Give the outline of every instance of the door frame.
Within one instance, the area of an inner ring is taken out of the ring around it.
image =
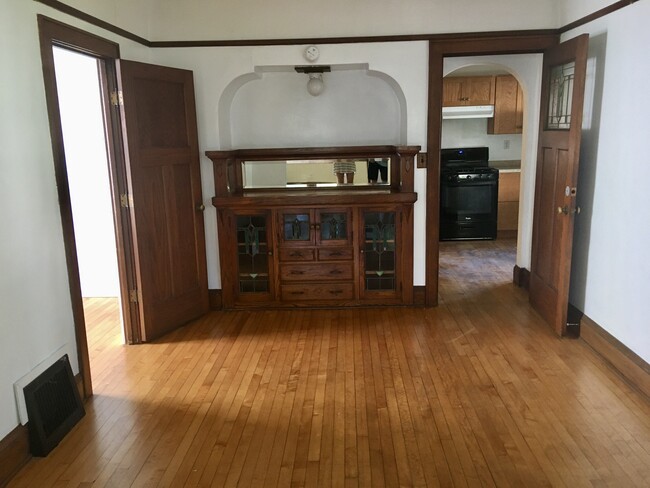
[[[98,62],[98,72],[103,108],[106,145],[116,238],[117,256],[125,336],[128,343],[140,342],[140,318],[137,308],[131,305],[129,291],[134,285],[133,245],[129,212],[121,212],[120,193],[126,193],[126,173],[119,111],[111,104],[110,93],[117,90],[117,77],[114,61],[120,57],[118,44],[39,14],[37,18],[44,83],[55,173],[73,317],[82,391],[84,399],[90,397],[93,393],[87,337],[70,194],[69,189],[62,127],[55,72],[53,47],[57,46],[96,58]]]
[[[468,34],[467,37],[443,40],[430,40],[429,46],[428,97],[427,140],[426,213],[426,230],[425,247],[426,251],[425,274],[425,306],[433,307],[438,305],[439,282],[439,204],[440,158],[442,126],[442,106],[443,62],[445,57],[543,53],[546,49],[559,43],[559,33],[537,32],[529,31],[495,35],[491,34]]]

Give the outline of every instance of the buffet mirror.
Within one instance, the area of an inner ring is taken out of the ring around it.
[[[306,160],[284,160],[270,161],[246,160],[241,162],[243,185],[243,189],[298,188],[335,188],[341,186],[390,185],[390,158],[384,158],[341,158]]]
[[[205,153],[213,162],[215,197],[257,196],[271,192],[278,196],[282,192],[297,194],[319,192],[321,196],[352,193],[403,192],[414,192],[414,158],[420,146],[396,146],[384,145],[377,146],[312,147],[304,148],[256,148],[210,151]]]

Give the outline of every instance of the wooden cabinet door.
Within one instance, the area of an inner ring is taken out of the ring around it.
[[[473,106],[480,105],[490,105],[494,104],[494,76],[478,76],[476,77],[467,77],[463,89],[463,97],[465,100],[465,105]]]
[[[222,269],[222,284],[224,307],[230,308],[238,304],[270,302],[275,298],[274,247],[271,211],[256,212],[230,211],[222,210],[220,214],[220,238],[227,239],[228,245],[221,248],[228,254],[221,257]]]
[[[573,228],[576,211],[577,182],[579,161],[588,40],[588,35],[584,34],[546,50],[544,54],[538,150],[536,173],[529,302],[559,335],[565,335],[566,331],[573,237]]]
[[[494,103],[494,76],[478,76],[476,77],[451,77],[443,79],[443,107],[462,106],[489,105]]]
[[[488,134],[517,134],[522,132],[523,124],[523,93],[516,79],[510,75],[500,75],[495,77],[495,94],[494,101],[495,109],[493,118],[488,119]]]
[[[443,107],[461,106],[466,104],[463,98],[463,86],[465,81],[465,77],[449,77],[443,79]]]
[[[400,247],[401,225],[401,214],[397,208],[372,208],[360,209],[359,245],[361,258],[360,267],[360,282],[359,286],[361,299],[384,299],[392,303],[401,296],[401,251]]]
[[[349,246],[352,242],[353,229],[351,211],[348,209],[320,209],[315,211],[315,224],[314,235],[315,241],[318,246]]]
[[[314,211],[311,209],[295,209],[290,209],[278,211],[279,241],[280,246],[285,247],[290,247],[313,246],[315,243],[315,225]]]
[[[119,64],[121,89],[123,94],[123,134],[128,149],[126,156],[128,185],[133,198],[128,210],[131,214],[136,276],[142,341],[150,341],[207,312],[209,308],[198,144],[192,71],[188,71],[121,60]]]

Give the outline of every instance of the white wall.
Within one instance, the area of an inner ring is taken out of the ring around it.
[[[531,29],[558,27],[556,0],[495,0],[487,1],[465,0],[411,0],[407,1],[385,0],[300,0],[277,0],[273,1],[247,0],[194,0],[190,2],[182,0],[157,0],[152,15],[151,26],[152,40],[303,38],[416,34],[439,32],[462,32]]]
[[[583,213],[576,217],[570,301],[589,317],[646,361],[650,363],[650,316],[648,306],[650,291],[650,261],[647,256],[650,242],[650,159],[646,147],[649,133],[650,95],[647,84],[650,74],[647,48],[650,44],[650,31],[646,23],[650,17],[650,1],[643,0],[562,36],[567,39],[584,32],[590,33],[588,68],[577,199]]]
[[[0,18],[0,72],[0,175],[0,219],[2,226],[0,241],[0,440],[19,423],[13,393],[13,383],[66,343],[76,349],[61,226],[43,84],[36,18],[36,13],[40,12],[109,38],[115,37],[81,22],[77,22],[37,2],[21,0],[3,0]],[[123,41],[121,46],[124,57],[147,59],[147,50]],[[78,372],[76,357],[71,357],[73,371]]]
[[[72,208],[81,289],[83,297],[115,297],[119,295],[119,281],[116,244],[102,108],[96,59],[63,48],[54,48],[58,96],[61,113],[69,188]]]
[[[512,74],[518,81],[524,93],[524,114],[523,129],[521,137],[521,182],[516,264],[523,268],[530,269],[532,245],[532,230],[534,195],[535,171],[536,165],[542,67],[543,56],[539,54],[527,54],[523,55],[506,55],[448,58],[444,60],[443,72],[444,76],[464,67],[477,65],[488,66],[495,66]]]
[[[286,71],[261,73],[260,77],[242,85],[237,91],[223,119],[230,121],[230,134],[233,147],[298,147],[306,144],[310,146],[326,146],[335,141],[340,145],[400,144],[402,135],[401,126],[407,122],[401,120],[401,93],[397,94],[389,83],[377,76],[370,76],[366,69],[335,70],[323,74],[324,90],[318,97],[311,96],[306,89],[308,75],[296,73],[291,65]]]
[[[302,55],[305,45],[286,46],[173,49],[153,49],[154,63],[194,70],[200,155],[207,150],[232,149],[232,130],[236,131],[234,138],[239,141],[257,145],[257,137],[262,137],[274,146],[314,146],[313,133],[318,132],[318,144],[331,146],[350,145],[351,139],[331,124],[323,122],[308,132],[289,133],[284,127],[273,128],[274,120],[265,105],[266,99],[255,94],[238,108],[266,115],[259,126],[249,127],[239,121],[231,128],[230,112],[231,100],[236,101],[239,89],[259,78],[259,71],[270,67],[304,65],[305,61]],[[352,66],[367,65],[370,72],[382,79],[371,81],[370,85],[392,81],[395,85],[393,93],[401,92],[406,113],[400,115],[400,127],[406,127],[405,135],[400,135],[400,140],[409,145],[420,145],[426,151],[426,135],[428,60],[428,47],[426,42],[413,42],[323,45],[318,63],[336,66]],[[202,155],[201,167],[203,196],[206,207],[205,215],[208,279],[210,288],[221,288],[216,221],[216,211],[211,204],[214,188],[212,162]],[[416,170],[414,187],[419,196],[415,206],[414,260],[414,284],[424,285],[425,235],[425,202],[426,170]],[[273,84],[274,95],[285,101],[287,114],[305,100],[305,87],[293,88],[293,82],[283,87]],[[357,137],[365,141],[376,141],[375,125],[364,132],[357,132]],[[317,101],[318,111],[314,113],[322,120],[322,111],[327,109]],[[392,122],[385,122],[380,127],[394,127]],[[351,115],[341,109],[341,118]],[[345,96],[345,90],[341,87],[336,91]],[[396,116],[393,107],[387,117]],[[273,134],[277,139],[269,139],[266,134]],[[393,134],[389,142],[396,142]]]

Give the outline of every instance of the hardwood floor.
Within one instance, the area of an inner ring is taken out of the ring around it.
[[[528,305],[526,293],[511,284],[514,259],[513,241],[441,244],[441,305],[436,308],[377,308],[338,310],[258,311],[214,312],[155,343],[141,346],[120,346],[118,326],[108,331],[117,314],[117,302],[99,299],[94,306],[98,321],[89,332],[95,397],[86,404],[87,415],[47,458],[32,460],[13,481],[10,487],[87,486],[363,486],[527,486],[646,486],[650,477],[650,402],[609,369],[581,340],[559,339]]]

